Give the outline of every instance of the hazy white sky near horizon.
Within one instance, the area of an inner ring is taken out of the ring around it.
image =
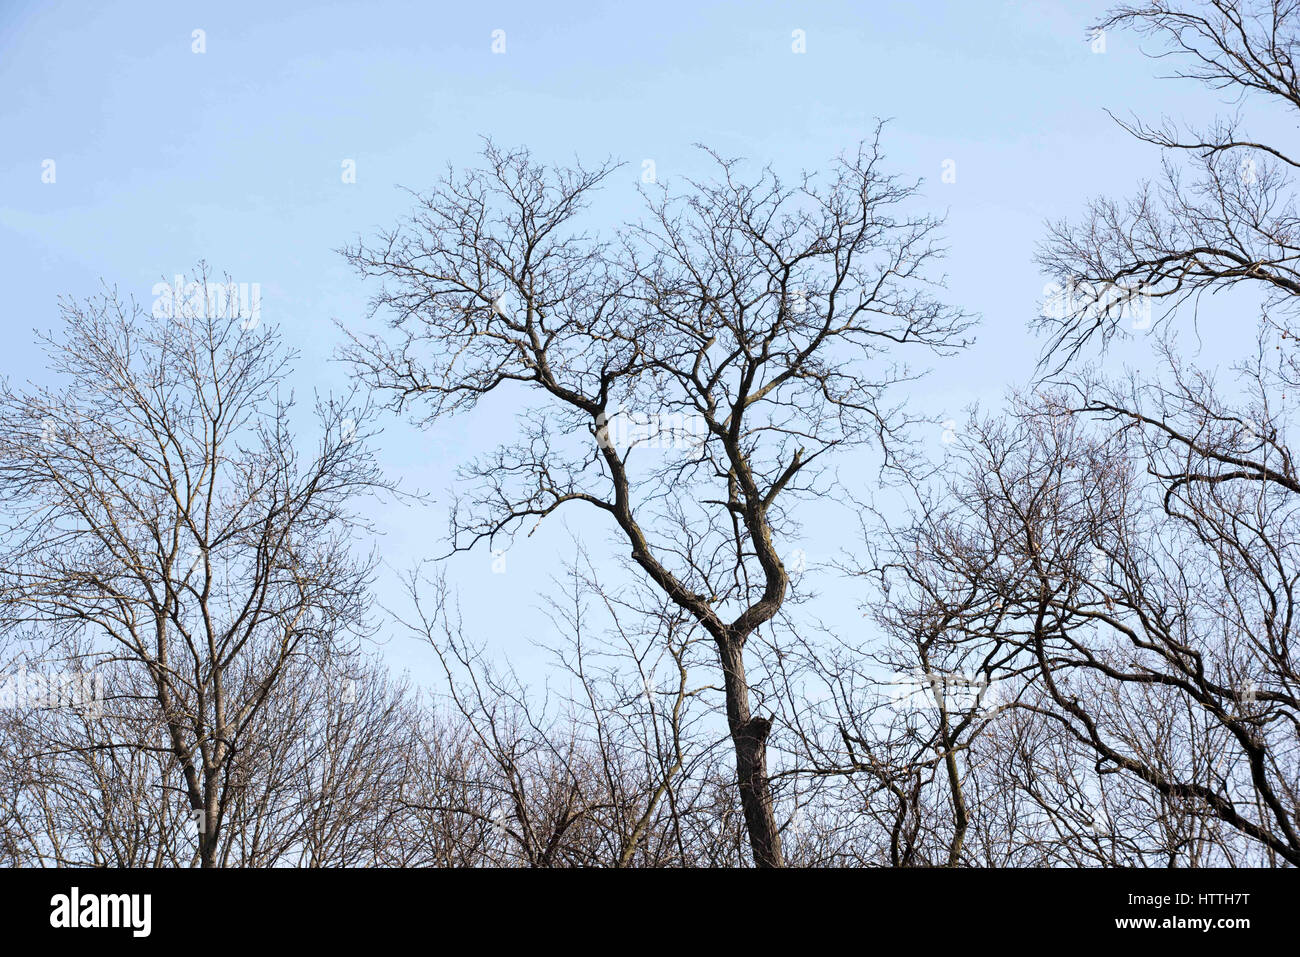
[[[39,379],[44,375],[30,330],[57,325],[56,296],[92,294],[102,278],[147,305],[154,282],[190,271],[197,259],[262,288],[262,312],[303,355],[293,382],[302,395],[347,387],[347,367],[329,360],[340,339],[332,319],[364,329],[367,289],[333,250],[394,220],[410,205],[396,185],[426,188],[448,163],[472,163],[481,134],[556,161],[613,157],[629,163],[607,190],[612,217],[632,208],[643,159],[654,159],[660,181],[703,169],[696,141],[789,172],[815,168],[870,133],[873,117],[892,117],[883,143],[893,172],[924,179],[927,205],[948,215],[950,300],[982,316],[977,345],[961,358],[939,361],[908,402],[940,418],[957,418],[973,400],[992,405],[1029,378],[1040,346],[1028,329],[1045,284],[1031,260],[1044,220],[1075,215],[1092,194],[1126,195],[1158,169],[1159,155],[1122,132],[1104,111],[1203,121],[1234,108],[1190,83],[1157,79],[1161,65],[1141,55],[1133,35],[1110,34],[1103,53],[1094,53],[1086,30],[1108,5],[1088,2],[689,3],[557,5],[382,2],[133,4],[121,6],[3,0],[0,13],[0,276],[7,291],[0,376]],[[428,434],[386,419],[381,461],[397,479],[436,494],[433,505],[381,509],[382,557],[396,570],[445,550],[447,486],[456,465],[506,435],[512,415],[502,404],[489,404]],[[510,550],[506,575],[494,575],[486,551],[453,560],[452,576],[477,635],[518,664],[533,660],[524,638],[546,634],[538,599],[569,545],[562,518]],[[842,519],[813,516],[801,546],[814,563],[855,544]],[[1243,314],[1217,329],[1205,353],[1217,361],[1248,341],[1256,316]],[[837,627],[859,627],[852,589],[830,580],[822,618]],[[423,672],[429,654],[400,637],[387,649],[390,661]],[[393,575],[386,571],[380,596],[398,602]],[[341,163],[355,159],[357,183],[342,183]],[[57,182],[40,180],[45,159],[57,161]],[[492,53],[492,31],[505,30],[506,53]],[[206,53],[191,52],[194,29],[205,30]],[[806,54],[791,51],[796,28],[806,34]],[[956,182],[941,182],[944,160],[955,162]],[[939,428],[927,440],[942,455]]]

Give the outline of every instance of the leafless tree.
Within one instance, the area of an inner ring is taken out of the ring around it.
[[[222,830],[247,785],[259,723],[278,686],[299,662],[338,666],[368,626],[369,558],[355,555],[353,536],[362,525],[352,506],[357,497],[384,487],[367,451],[366,408],[319,401],[320,439],[314,452],[305,455],[291,438],[293,403],[284,381],[292,356],[256,317],[240,313],[233,284],[211,282],[204,266],[200,294],[168,318],[149,315],[111,291],[86,302],[64,302],[62,331],[44,338],[57,386],[0,392],[0,544],[0,615],[7,630],[50,652],[76,648],[80,663],[126,672],[130,680],[106,691],[110,705],[119,698],[131,706],[122,721],[84,725],[70,749],[112,751],[108,762],[87,758],[87,774],[110,773],[116,762],[141,762],[182,795],[197,833],[191,860],[206,867],[222,861]]]
[[[645,190],[645,216],[610,239],[599,239],[585,207],[616,166],[544,168],[523,151],[486,146],[484,168],[448,174],[398,227],[343,251],[362,275],[383,281],[372,306],[391,320],[388,335],[354,335],[348,354],[367,383],[432,426],[494,392],[506,392],[523,412],[519,440],[464,468],[469,492],[451,518],[455,550],[507,537],[566,506],[580,504],[602,513],[638,571],[708,634],[716,649],[741,801],[755,864],[772,867],[784,863],[766,763],[771,718],[754,713],[745,647],[780,614],[791,584],[781,553],[798,500],[827,490],[823,465],[834,451],[874,442],[892,467],[906,464],[902,440],[909,417],[886,403],[888,387],[913,376],[891,353],[903,348],[943,354],[963,345],[969,318],[935,298],[938,220],[912,211],[918,187],[883,173],[877,138],[835,161],[825,176],[806,174],[790,186],[768,168],[747,179],[739,162],[715,156],[717,178]]]
[[[1023,401],[1013,418],[972,422],[959,478],[944,487],[945,506],[920,513],[911,531],[915,546],[896,553],[894,569],[914,584],[903,603],[915,619],[935,622],[934,641],[947,654],[975,658],[1006,686],[995,723],[1002,738],[1031,714],[1046,722],[1017,753],[1023,770],[1012,788],[1048,813],[1071,854],[1103,834],[1102,863],[1207,861],[1206,844],[1220,849],[1219,863],[1248,859],[1237,832],[1272,862],[1300,861],[1296,678],[1291,648],[1296,500],[1289,476],[1290,453],[1275,436],[1258,437],[1218,401],[1205,378],[1175,366],[1172,385],[1093,383],[1075,393],[1040,394]],[[1119,791],[1106,778],[1139,781],[1143,789]]]
[[[1069,359],[1091,338],[1108,339],[1121,329],[1120,320],[1139,299],[1168,306],[1168,312],[1202,293],[1245,284],[1261,293],[1277,328],[1291,337],[1300,276],[1296,269],[1297,217],[1291,174],[1300,161],[1289,155],[1287,145],[1254,140],[1236,117],[1216,120],[1208,129],[1182,129],[1169,120],[1153,126],[1137,118],[1121,121],[1125,129],[1163,151],[1163,175],[1157,184],[1144,183],[1130,199],[1094,199],[1081,221],[1052,224],[1038,259],[1057,283],[1040,323],[1050,333],[1048,356]],[[1238,97],[1275,105],[1288,117],[1300,108],[1300,83],[1293,58],[1300,35],[1300,6],[1290,0],[1163,0],[1115,9],[1098,27],[1131,29],[1158,44],[1151,55],[1175,63],[1174,75]]]

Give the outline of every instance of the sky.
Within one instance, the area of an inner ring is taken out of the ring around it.
[[[57,296],[89,296],[104,281],[148,304],[154,283],[192,270],[200,258],[235,280],[260,284],[262,313],[302,355],[292,381],[301,395],[347,389],[349,369],[333,358],[342,338],[334,322],[366,331],[368,287],[345,264],[337,248],[396,221],[410,206],[399,186],[426,189],[447,166],[472,164],[482,135],[550,161],[627,161],[608,189],[611,217],[632,209],[644,160],[653,159],[660,182],[703,170],[698,143],[791,173],[819,167],[869,134],[877,117],[891,119],[883,141],[890,171],[923,179],[925,204],[947,218],[949,300],[982,317],[975,346],[956,359],[940,360],[907,401],[937,419],[957,418],[972,401],[996,408],[1009,387],[1027,384],[1041,345],[1029,330],[1046,282],[1031,260],[1045,221],[1077,215],[1091,195],[1129,195],[1142,177],[1158,174],[1158,153],[1127,136],[1105,112],[1207,120],[1234,107],[1191,83],[1163,80],[1132,34],[1111,33],[1099,44],[1088,29],[1108,5],[1089,2],[676,3],[190,2],[99,4],[0,0],[0,276],[4,288],[0,376],[40,382],[45,375],[31,332],[58,327]],[[433,493],[433,502],[379,507],[382,601],[400,607],[397,573],[445,550],[448,489],[456,466],[512,430],[511,410],[491,404],[425,432],[386,418],[379,459],[392,478]],[[476,637],[517,664],[540,661],[529,641],[546,635],[541,595],[572,546],[563,520],[512,546],[502,575],[486,551],[452,559],[449,572]],[[855,545],[842,520],[811,520],[800,545],[814,564]],[[1255,316],[1229,315],[1202,348],[1216,358],[1248,343]],[[851,586],[831,581],[825,619],[843,628],[862,628]],[[384,654],[418,674],[431,655],[396,636]],[[920,437],[942,456],[942,428]],[[356,182],[341,175],[351,160]]]

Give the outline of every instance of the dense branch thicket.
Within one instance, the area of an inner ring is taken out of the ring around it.
[[[205,867],[218,863],[256,735],[273,691],[302,659],[335,667],[348,656],[353,634],[366,631],[370,563],[353,558],[352,537],[359,527],[351,500],[383,485],[364,443],[364,409],[321,403],[321,439],[314,453],[304,456],[291,439],[292,400],[280,389],[290,358],[273,333],[220,297],[232,284],[209,284],[204,269],[201,293],[178,314],[162,321],[109,292],[86,303],[65,303],[63,334],[46,342],[57,387],[0,391],[0,627],[62,673],[90,672],[103,665],[125,683],[111,691],[110,707],[124,704],[123,721],[78,723],[48,746],[55,755],[96,750],[92,766],[107,772],[115,761],[146,763],[154,771],[172,769],[163,786],[183,795],[199,837],[190,850]],[[96,730],[121,732],[122,736],[95,737]],[[157,813],[170,821],[175,804]]]

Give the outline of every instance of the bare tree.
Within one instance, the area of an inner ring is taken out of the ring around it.
[[[1053,223],[1038,259],[1059,285],[1040,321],[1049,334],[1049,354],[1069,359],[1091,338],[1110,339],[1120,328],[1120,320],[1137,300],[1166,304],[1169,312],[1199,294],[1244,284],[1261,292],[1279,330],[1294,336],[1292,307],[1298,292],[1296,210],[1291,174],[1300,163],[1283,144],[1257,141],[1242,129],[1239,118],[1218,119],[1207,129],[1181,129],[1169,120],[1153,126],[1137,118],[1121,122],[1126,130],[1163,151],[1163,175],[1157,184],[1144,183],[1130,199],[1097,198],[1080,221]],[[1152,55],[1176,63],[1174,75],[1244,99],[1256,98],[1292,117],[1300,106],[1300,83],[1293,58],[1300,35],[1300,6],[1290,0],[1163,0],[1115,9],[1098,28],[1128,28],[1161,44]]]
[[[191,860],[208,868],[221,861],[222,830],[256,764],[249,755],[264,709],[288,671],[301,660],[338,666],[367,627],[369,559],[354,555],[353,536],[361,525],[352,502],[384,486],[367,452],[366,409],[319,401],[320,440],[312,455],[301,452],[291,436],[292,399],[283,385],[292,358],[272,331],[238,309],[233,283],[211,283],[204,267],[199,295],[168,318],[150,316],[110,291],[85,303],[64,302],[62,333],[44,339],[57,386],[0,393],[0,497],[4,506],[0,556],[0,618],[37,646],[127,668],[131,680],[106,694],[131,703],[135,719],[110,725],[137,733],[100,739],[94,726],[69,748],[114,751],[113,761],[145,761],[184,797],[197,838]]]
[[[1049,722],[1034,737],[1047,745],[1023,751],[1023,774],[1011,783],[1021,797],[1043,808],[1063,835],[1061,849],[1076,853],[1091,840],[1102,863],[1206,861],[1205,842],[1222,848],[1219,863],[1237,863],[1247,853],[1233,831],[1264,851],[1264,862],[1300,862],[1296,677],[1292,653],[1296,511],[1288,451],[1275,437],[1256,437],[1219,403],[1205,378],[1175,366],[1173,385],[1090,386],[1087,400],[1067,405],[1062,394],[1027,398],[1011,420],[972,422],[961,475],[945,488],[946,508],[918,516],[913,547],[896,554],[895,563],[913,581],[942,585],[912,590],[906,602],[915,616],[944,623],[934,637],[943,651],[993,663],[1008,692],[999,719],[1027,712]],[[1106,785],[1108,776],[1141,783],[1137,792]]]
[[[892,467],[905,463],[901,441],[908,417],[884,402],[889,386],[913,377],[904,365],[880,361],[898,348],[944,353],[963,345],[969,319],[934,297],[937,219],[909,212],[918,188],[883,173],[878,137],[834,162],[825,178],[806,174],[789,186],[769,169],[745,180],[739,162],[716,157],[717,179],[645,191],[646,216],[608,241],[596,237],[585,211],[590,196],[617,167],[544,168],[523,152],[484,148],[485,168],[448,174],[398,227],[344,251],[362,275],[383,280],[372,309],[390,315],[390,335],[354,336],[349,355],[366,381],[431,426],[496,391],[506,391],[525,413],[520,438],[463,470],[471,491],[452,517],[455,550],[505,537],[577,502],[604,515],[638,571],[706,632],[716,647],[739,790],[754,860],[761,867],[784,862],[766,767],[771,718],[753,712],[746,645],[777,617],[790,592],[782,551],[797,500],[827,491],[822,466],[833,451],[874,442]]]

